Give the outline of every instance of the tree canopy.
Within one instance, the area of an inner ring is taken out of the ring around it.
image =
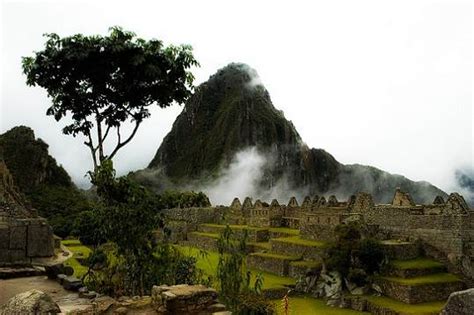
[[[56,34],[44,34],[47,38],[44,50],[38,51],[31,57],[23,57],[23,70],[27,78],[27,85],[44,87],[53,103],[47,110],[47,115],[53,116],[58,121],[66,117],[73,120],[63,128],[63,133],[75,136],[82,133],[87,139],[84,143],[90,148],[95,169],[106,159],[110,159],[135,136],[138,128],[144,119],[150,116],[149,105],[156,104],[162,108],[168,107],[175,102],[179,104],[184,102],[190,95],[194,78],[189,69],[198,64],[193,55],[191,45],[172,46],[164,46],[163,42],[155,39],[149,40],[138,38],[131,32],[125,31],[118,27],[112,27],[108,36],[86,36],[79,34],[62,38]],[[108,136],[115,131],[116,143],[108,154],[104,150],[104,143]],[[126,121],[133,124],[133,130],[124,135],[122,126]]]

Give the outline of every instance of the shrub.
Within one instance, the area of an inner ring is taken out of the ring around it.
[[[240,303],[234,308],[234,313],[240,315],[271,315],[276,313],[273,303],[266,298],[262,295],[251,293],[244,293],[237,296]]]
[[[352,221],[351,223],[337,226],[335,230],[336,234],[336,241],[329,245],[325,252],[325,262],[328,269],[339,272],[341,276],[359,285],[363,285],[367,282],[367,278],[380,270],[381,265],[384,260],[384,255],[381,244],[376,240],[371,238],[364,238],[361,232],[361,225]]]
[[[368,274],[372,274],[379,271],[382,263],[384,259],[384,254],[383,249],[380,243],[374,239],[368,238],[362,240],[359,245],[359,249],[357,254],[360,264]]]

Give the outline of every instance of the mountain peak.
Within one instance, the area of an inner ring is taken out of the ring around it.
[[[255,147],[267,157],[259,184],[265,189],[272,189],[277,182],[286,181],[288,189],[307,194],[323,194],[331,192],[345,198],[354,193],[361,191],[372,193],[377,202],[389,201],[395,188],[399,187],[410,192],[418,202],[431,202],[435,195],[446,195],[434,186],[415,183],[401,176],[392,175],[377,169],[363,166],[342,165],[329,153],[321,149],[310,149],[304,144],[292,123],[285,118],[282,112],[274,108],[269,94],[261,82],[256,70],[243,63],[232,63],[220,69],[205,82],[198,86],[194,94],[186,103],[183,110],[174,123],[172,129],[165,138],[148,168],[159,168],[164,176],[178,186],[189,184],[190,179],[200,181],[219,176],[219,172],[230,165],[233,158],[237,153],[250,147]]]

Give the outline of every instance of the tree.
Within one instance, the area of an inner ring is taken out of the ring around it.
[[[44,35],[48,38],[45,44],[45,49],[35,53],[34,57],[23,57],[22,66],[27,78],[27,84],[31,86],[40,86],[46,89],[53,102],[45,114],[52,116],[58,121],[66,117],[73,121],[62,129],[64,133],[75,136],[82,133],[87,139],[84,143],[90,150],[95,170],[105,159],[113,159],[119,150],[132,140],[144,119],[150,116],[149,108],[153,103],[162,108],[168,107],[175,102],[179,104],[183,103],[190,95],[194,78],[189,69],[193,66],[198,66],[198,62],[194,59],[191,46],[187,45],[165,47],[161,41],[154,39],[147,41],[137,37],[134,33],[125,31],[118,27],[112,27],[109,36],[86,36],[79,34],[62,38],[53,33]],[[109,153],[105,152],[105,142],[112,133],[116,133],[116,143]],[[127,135],[123,134],[123,123],[132,123],[133,129]]]

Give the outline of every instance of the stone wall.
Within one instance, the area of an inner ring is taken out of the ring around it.
[[[34,218],[20,219],[12,218],[7,221],[3,221],[0,225],[0,265],[21,264],[30,263],[32,258],[41,257],[49,257],[54,255],[54,241],[51,227],[47,224],[46,220],[41,218]]]
[[[390,281],[380,279],[376,282],[381,288],[384,295],[388,296],[404,303],[413,304],[435,301],[446,300],[452,292],[458,291],[463,289],[464,285],[462,282],[453,282],[431,283],[416,285],[406,285]]]

